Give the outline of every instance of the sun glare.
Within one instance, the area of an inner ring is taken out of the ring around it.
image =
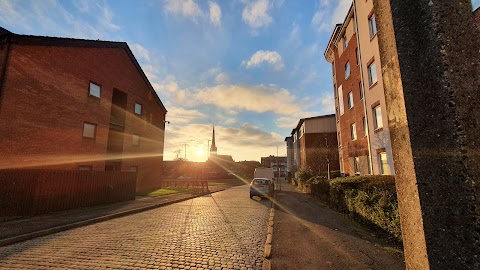
[[[203,150],[199,149],[199,151],[198,149],[196,153],[197,155],[198,156],[202,156],[203,154]]]

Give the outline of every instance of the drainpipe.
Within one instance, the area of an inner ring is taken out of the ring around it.
[[[369,162],[369,164],[368,164],[370,172],[372,175],[374,174],[373,169],[373,163],[371,149],[369,123],[367,109],[366,99],[367,99],[364,82],[363,64],[361,58],[362,53],[360,45],[360,34],[358,28],[358,19],[356,5],[356,0],[353,0],[354,17],[355,23],[355,27],[357,42],[358,54],[358,58],[361,76],[361,80],[362,88],[361,90],[363,94],[364,114],[365,119],[367,128],[366,133],[369,157],[368,156]]]

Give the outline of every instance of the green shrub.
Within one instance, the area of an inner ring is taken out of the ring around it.
[[[330,203],[339,210],[351,214],[354,218],[363,223],[368,225],[372,225],[382,230],[390,235],[397,240],[401,240],[401,232],[397,199],[395,185],[395,180],[394,176],[382,176],[377,175],[373,176],[359,176],[333,179],[330,183]]]

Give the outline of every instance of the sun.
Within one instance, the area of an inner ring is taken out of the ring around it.
[[[199,149],[198,149],[196,153],[198,157],[199,156],[203,156],[203,150]]]

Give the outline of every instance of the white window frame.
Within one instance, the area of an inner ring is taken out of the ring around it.
[[[136,146],[136,147],[140,146],[140,136],[137,134],[132,134],[132,146]]]
[[[338,88],[339,107],[340,111],[340,116],[344,114],[344,110],[343,95],[342,85],[341,84]]]
[[[349,60],[345,65],[345,79],[349,78],[351,73]]]
[[[372,15],[368,18],[368,22],[370,35],[370,39],[373,39],[375,36],[377,32],[376,21],[375,16],[376,15],[372,13]]]
[[[374,124],[374,130],[378,130],[383,128],[383,121],[382,112],[380,104],[376,106],[372,109]]]
[[[356,125],[356,123],[352,123],[350,126],[351,140],[353,141],[357,140]]]
[[[83,136],[84,138],[95,139],[96,137],[96,133],[97,125],[93,123],[88,122],[84,122],[83,129]],[[88,130],[88,128],[93,128],[93,131],[92,130]],[[91,133],[93,132],[93,134]]]
[[[389,166],[386,152],[380,152],[379,154],[378,152],[378,156],[379,168],[380,174],[385,175],[389,175],[390,173],[390,168]]]
[[[348,41],[346,36],[346,32],[342,37],[343,49],[344,52],[348,46]]]
[[[139,103],[135,103],[134,109],[134,113],[139,116],[143,115],[142,114],[143,109],[143,105]]]
[[[353,157],[353,166],[354,174],[359,173],[360,175],[360,161],[359,157]]]
[[[101,96],[101,86],[95,83],[91,82],[90,81],[89,88],[89,96],[97,98],[100,98]]]
[[[374,61],[373,61],[368,65],[367,69],[368,71],[368,75],[369,85],[370,87],[377,83],[378,79],[376,67],[376,65]]]
[[[349,110],[350,109],[354,107],[353,92],[354,91],[350,91],[347,96],[348,106]]]

